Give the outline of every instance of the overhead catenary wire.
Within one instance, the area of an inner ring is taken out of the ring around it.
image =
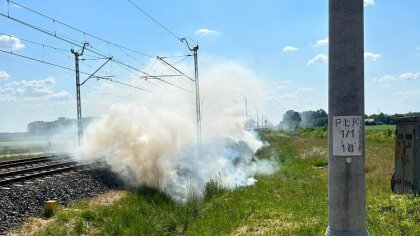
[[[59,68],[72,71],[74,72],[75,70],[69,67],[64,66],[50,62],[43,60],[27,56],[21,54],[15,53],[12,51],[8,51],[1,49],[0,48],[0,52],[6,53],[12,55],[23,58],[34,61],[45,64]],[[83,72],[79,72],[83,74],[89,74],[84,72]]]
[[[179,75],[156,75],[158,76],[152,75],[140,76],[130,70],[131,69],[138,71],[140,71],[135,68],[131,68],[129,69],[125,67],[121,64],[117,62],[114,62],[122,68],[128,71],[134,75],[140,78],[146,78],[146,81],[156,86],[155,84],[149,81],[149,79],[155,79],[161,82],[172,86],[185,91],[192,94],[194,92],[185,88],[170,82],[166,81],[160,77],[175,76],[181,76]],[[11,54],[15,56],[46,64],[52,66],[67,70],[72,71],[74,72],[75,70],[69,67],[63,66],[58,64],[43,60],[34,58],[20,54],[12,52],[13,51],[0,50],[1,52]],[[203,96],[203,98],[207,99],[212,102],[221,105],[226,106],[227,104],[219,102],[214,99],[207,96]],[[29,41],[32,43],[37,45],[41,45],[50,48],[57,49],[61,51],[65,49],[60,49],[43,44],[33,41]],[[81,71],[80,73],[85,75],[89,75],[92,73],[89,73]],[[16,37],[8,34],[2,33],[0,33],[7,36]],[[106,58],[100,58],[98,57],[94,59],[108,59]],[[232,101],[235,103],[240,103],[237,101]],[[23,40],[25,39],[23,39],[19,37],[19,39]],[[181,57],[179,56],[173,56],[176,57]],[[26,40],[24,41],[28,41],[30,40]],[[155,62],[157,61],[156,59]],[[112,81],[115,82],[117,81]]]
[[[124,51],[123,49],[131,51],[140,54],[153,58],[152,56],[143,53],[109,41],[102,38],[94,35],[70,25],[53,18],[34,10],[27,7],[14,1],[9,1],[18,6],[52,21],[53,21],[54,25],[54,32],[32,24],[26,22],[11,16],[0,13],[0,17],[1,16],[8,18],[16,22],[56,38],[75,46],[79,47],[84,43],[79,41],[63,35],[57,34],[55,27],[55,23],[58,23],[69,28],[107,43],[117,47],[128,56],[136,60],[136,59]],[[133,67],[128,64],[121,61],[117,59],[113,55],[113,61],[123,66],[127,67],[145,75],[146,76],[151,76],[145,72]],[[91,45],[91,48],[86,48],[86,50],[96,54],[104,58],[112,57],[97,49],[94,49]],[[163,63],[160,59],[159,61],[163,64],[170,67],[191,80],[191,78],[184,73],[179,70],[168,63]],[[162,57],[165,58],[171,58],[169,57]]]
[[[106,79],[104,78],[99,78],[99,80],[105,80],[109,82],[117,83],[117,84],[133,88],[147,92],[152,92],[152,91],[145,89],[143,89],[143,88],[132,85],[117,81],[107,78]]]
[[[121,65],[118,65],[122,68],[126,70],[131,73],[137,77],[146,81],[150,83],[149,79],[151,78],[172,86],[180,89],[193,94],[193,92],[187,89],[172,83],[165,80],[159,77],[165,77],[165,75],[161,76],[157,75],[157,76],[148,75],[144,76],[141,76],[135,73],[129,69],[124,67],[121,67]]]
[[[69,52],[68,50],[54,46],[47,45],[43,43],[33,41],[33,40],[26,39],[16,35],[6,34],[8,33],[1,33],[0,31],[0,36],[5,36],[11,38],[9,39],[15,38],[20,40],[24,42],[27,42],[32,44],[37,45],[42,47],[43,60],[45,60],[45,56],[48,56],[53,59],[60,61],[62,61],[61,59],[55,58],[52,56],[46,53],[45,52],[45,48],[53,49],[59,53],[67,57],[67,58],[71,58],[72,57],[68,54]],[[34,49],[33,50],[37,51],[39,50]]]
[[[158,21],[144,10],[138,5],[133,2],[134,1],[128,0],[131,4],[145,15],[150,19],[153,21],[162,28],[175,38],[182,43],[183,43],[181,38],[179,37],[174,33]]]
[[[74,69],[57,64],[39,59],[27,56],[20,54],[15,53],[11,51],[8,51],[0,49],[0,52],[6,53],[11,55],[34,61],[59,68],[75,72],[75,69]],[[92,76],[92,78],[101,79],[114,82],[114,83],[118,83],[118,84],[127,86],[142,90],[149,92],[151,92],[151,91],[138,87],[131,85],[126,84],[118,81],[115,81],[111,79],[101,76]],[[91,74],[86,72],[80,71],[81,74],[87,75],[91,75]]]
[[[69,52],[69,50],[56,47],[47,45],[42,43],[37,42],[27,39],[23,38],[19,36],[12,35],[0,32],[0,35],[9,36],[7,37],[13,38],[17,38],[22,41],[27,42],[44,47],[56,50],[60,52]]]
[[[45,29],[36,26],[18,19],[10,16],[8,16],[0,12],[0,16],[2,16],[10,19],[26,26],[34,29],[41,32],[61,40],[75,46],[79,47],[81,46],[77,43],[76,43],[72,41],[77,41],[66,37],[65,37],[55,33],[53,33]],[[119,64],[135,70],[146,75],[150,75],[149,74],[144,72],[125,63],[114,58],[112,60],[117,63]],[[91,49],[89,48],[84,49],[86,50],[106,58],[111,57],[107,55],[106,55],[98,50]]]
[[[8,16],[0,12],[0,16],[2,16],[10,19],[14,21],[19,23],[36,30],[48,35],[52,37],[54,37],[70,44],[79,47],[81,47],[82,42],[73,39],[50,31],[41,27],[39,27],[16,18],[11,16]],[[95,49],[94,50],[92,46],[89,46],[92,48],[86,48],[86,50],[106,58],[110,57],[111,56],[107,55],[99,50]],[[129,67],[130,66],[114,58],[113,59],[113,60],[121,64]]]
[[[151,58],[155,58],[149,55],[109,41],[84,31],[34,10],[27,7],[12,0],[7,0],[9,2],[52,21],[54,25],[54,31],[49,30],[24,21],[12,16],[8,13],[7,15],[0,13],[0,15],[23,25],[31,28],[55,38],[75,46],[80,47],[84,42],[79,41],[64,35],[57,33],[56,28],[56,24],[59,24],[84,34],[84,38],[86,35],[118,48],[128,56],[138,61],[136,58],[128,54],[125,50]],[[173,86],[193,94],[193,92],[175,84],[169,82],[150,74],[136,68],[113,57],[112,62],[113,62],[128,70],[133,70],[138,72],[144,74],[146,78],[144,78],[147,82],[152,83],[147,79],[149,78],[153,78],[169,85]],[[72,71],[76,71],[74,69],[46,61],[11,52],[3,51],[13,55],[40,62],[53,66]],[[95,59],[105,59],[111,57],[100,50],[91,47],[85,49],[101,57]],[[191,78],[181,71],[169,63],[163,63],[160,59],[159,61],[164,65],[169,67],[191,80]],[[144,12],[149,17],[174,36],[177,36],[148,14]],[[55,48],[51,46],[43,44],[38,44],[41,46]],[[171,57],[163,57],[161,58],[183,57],[181,56],[173,56]],[[178,41],[183,41],[178,37],[176,37]],[[85,72],[80,72],[83,74],[90,74]],[[186,59],[184,57],[180,62]],[[171,75],[175,77],[180,75]],[[186,55],[185,57],[191,56],[192,55]],[[91,58],[86,60],[92,60]],[[164,77],[162,74],[160,77]],[[64,51],[68,50],[61,50]]]
[[[24,25],[31,28],[46,34],[52,37],[54,37],[70,44],[79,47],[81,46],[77,43],[79,41],[61,35],[42,28],[23,21],[11,16],[8,16],[0,12],[0,16],[2,16]],[[136,71],[145,75],[146,76],[151,76],[151,75],[145,72],[127,64],[113,57],[112,61],[116,63]],[[111,57],[112,56],[104,55],[106,54],[97,50],[89,48],[84,49],[105,58]],[[191,80],[191,78],[176,68],[169,64],[170,63],[164,62],[166,63],[161,63],[168,66],[169,66],[177,71],[186,77]],[[164,60],[160,60],[158,61],[162,61]]]
[[[190,77],[172,65],[166,61],[161,57],[158,56],[157,59],[161,61],[165,65],[172,70],[179,73],[183,75],[190,80],[194,82],[195,80]]]
[[[149,55],[146,53],[126,47],[116,43],[110,41],[98,36],[92,34],[75,27],[63,22],[48,16],[44,14],[25,6],[12,0],[7,1],[17,6],[36,14],[52,21],[53,21],[54,24],[57,23],[64,26],[83,34],[91,37],[101,41],[119,48],[121,48],[132,52],[146,57],[153,58],[153,56]]]

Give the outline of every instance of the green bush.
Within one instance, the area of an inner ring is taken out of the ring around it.
[[[204,196],[204,201],[208,201],[215,197],[220,196],[224,191],[222,184],[215,180],[211,180],[205,185]]]

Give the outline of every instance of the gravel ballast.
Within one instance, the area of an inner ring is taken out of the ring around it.
[[[114,183],[115,176],[108,170],[100,170],[95,171],[74,171],[46,177],[28,182],[12,185],[6,187],[0,187],[0,235],[6,234],[9,229],[23,222],[31,216],[40,215],[43,211],[45,201],[50,200],[57,200],[60,206],[66,206],[73,201],[92,197],[106,192],[111,188],[116,186]]]

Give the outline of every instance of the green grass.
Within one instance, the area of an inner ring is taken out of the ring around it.
[[[365,126],[365,136],[367,141],[386,143],[390,145],[394,142],[395,136],[395,125],[380,125],[378,126]],[[313,128],[304,128],[298,129],[295,133],[302,137],[313,138],[328,138],[328,129],[325,127],[315,127]]]
[[[395,130],[395,127],[397,126],[393,125],[366,125],[365,128],[367,131],[370,130],[386,130],[388,129]]]
[[[39,235],[202,235],[323,235],[327,226],[327,138],[320,138],[296,136],[286,137],[275,132],[263,134],[263,139],[269,142],[271,146],[258,152],[259,158],[269,158],[274,152],[279,158],[280,172],[269,176],[257,176],[258,181],[255,186],[233,190],[222,190],[217,182],[211,182],[207,185],[204,199],[198,199],[192,196],[186,204],[175,203],[166,195],[153,189],[146,188],[131,192],[124,198],[109,206],[90,207],[86,200],[78,203],[69,210],[60,209],[53,218],[55,222],[36,234]],[[368,214],[367,225],[370,235],[420,235],[420,199],[412,195],[395,195],[390,192],[389,181],[393,171],[393,146],[386,142],[368,141],[366,154],[367,204]]]

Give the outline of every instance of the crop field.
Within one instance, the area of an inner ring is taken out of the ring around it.
[[[320,129],[302,130],[299,134],[288,136],[274,131],[261,134],[262,139],[267,141],[270,145],[257,153],[258,158],[268,158],[276,156],[280,170],[271,176],[257,176],[258,181],[255,186],[233,190],[224,190],[216,180],[207,184],[203,198],[196,198],[192,193],[189,201],[184,204],[174,202],[166,195],[156,190],[147,188],[119,192],[103,204],[98,204],[89,200],[76,203],[69,208],[60,208],[52,218],[42,217],[30,220],[15,232],[32,235],[250,235],[323,235],[328,225],[327,204],[327,140]],[[366,155],[367,217],[367,225],[370,235],[420,235],[420,198],[414,194],[396,195],[390,192],[390,179],[393,173],[394,157],[394,146],[393,135],[388,136],[388,126],[383,129],[374,129],[374,133],[367,135]]]

